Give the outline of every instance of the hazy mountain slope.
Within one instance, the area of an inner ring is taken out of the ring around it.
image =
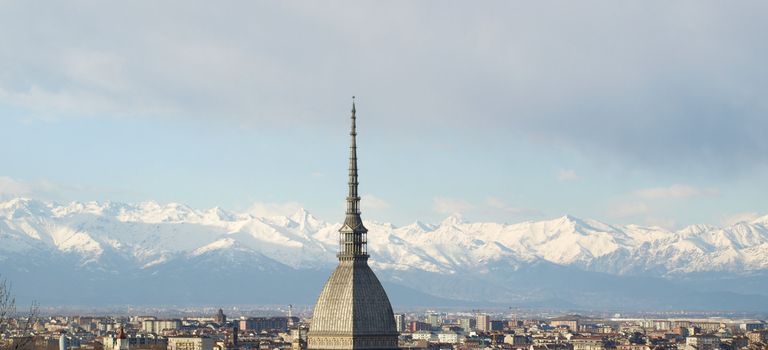
[[[335,263],[338,224],[327,223],[302,210],[288,217],[255,217],[249,214],[231,213],[218,208],[199,210],[180,204],[69,203],[61,204],[19,198],[0,203],[0,271],[43,296],[37,298],[59,302],[65,293],[72,303],[111,302],[139,303],[221,301],[217,291],[237,302],[263,303],[278,297],[305,300],[316,294],[311,284],[320,283]],[[653,227],[611,225],[592,220],[565,216],[551,220],[513,224],[469,223],[452,216],[437,225],[418,223],[400,227],[385,223],[367,222],[372,267],[399,293],[398,299],[406,301],[420,291],[440,298],[444,304],[453,299],[513,304],[550,302],[565,305],[627,305],[627,301],[654,303],[662,307],[677,299],[686,304],[704,303],[716,293],[764,294],[765,288],[739,289],[732,284],[718,288],[715,280],[734,279],[753,286],[763,286],[768,265],[768,216],[726,227],[695,225],[673,232]],[[58,283],[79,287],[67,293],[44,287]],[[763,303],[761,296],[739,298],[742,303]],[[673,298],[680,293],[687,293],[685,298]]]

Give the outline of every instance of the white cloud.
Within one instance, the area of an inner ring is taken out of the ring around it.
[[[71,194],[94,193],[99,189],[80,186],[59,184],[46,180],[27,181],[14,179],[3,175],[0,179],[0,196],[5,198],[14,197],[21,197],[25,196],[46,199],[58,199]]]
[[[373,113],[377,113],[398,131],[403,125],[429,127],[446,120],[461,128],[492,125],[500,130],[513,129],[590,153],[617,154],[632,161],[681,165],[722,163],[730,173],[740,165],[767,164],[768,140],[755,130],[766,129],[765,104],[758,97],[765,89],[766,74],[760,70],[767,46],[755,38],[767,27],[755,14],[765,10],[765,3],[734,9],[719,3],[666,3],[619,5],[608,2],[564,5],[564,11],[553,11],[540,2],[492,2],[477,6],[468,3],[442,7],[442,15],[427,22],[422,19],[435,9],[421,2],[381,3],[372,2],[336,3],[233,2],[229,7],[172,1],[159,4],[148,2],[51,4],[45,13],[26,1],[0,9],[0,41],[11,55],[0,56],[7,70],[0,81],[0,102],[54,116],[169,116],[251,122],[323,124],[338,113],[339,93],[352,86],[365,92]],[[722,56],[738,52],[738,66]],[[581,47],[577,54],[563,54],[564,47]],[[210,24],[205,31],[194,30],[202,20]],[[93,20],[102,24],[99,32],[92,31]],[[682,84],[710,79],[712,84]],[[390,26],[391,18],[398,18],[398,27]],[[683,13],[687,21],[681,27],[679,19]],[[704,116],[708,123],[693,123]],[[408,51],[408,55],[384,54]],[[658,135],[651,143],[646,135]],[[141,22],[130,31],[121,30]],[[585,21],[599,26],[581,26]],[[184,13],[175,10],[183,3]]]
[[[433,200],[433,208],[435,212],[442,214],[462,214],[473,209],[474,207],[472,204],[465,200],[445,197],[434,197]]]
[[[665,217],[652,207],[645,202],[641,201],[631,201],[631,200],[616,204],[608,210],[607,215],[615,219],[624,221],[627,220],[631,223],[643,224],[649,226],[654,226],[669,230],[673,230],[677,228],[677,221],[671,218]]]
[[[644,221],[646,225],[651,226],[657,226],[669,230],[673,230],[677,228],[677,222],[673,219],[668,218],[650,217],[646,217]]]
[[[529,208],[515,206],[508,203],[502,199],[494,196],[487,196],[483,202],[474,202],[458,198],[444,197],[437,197],[433,198],[433,210],[437,213],[445,215],[466,215],[472,217],[473,220],[486,220],[494,222],[509,222],[512,220],[525,219],[529,219],[542,216],[543,214],[540,210]]]
[[[386,209],[390,208],[390,204],[383,199],[378,197],[371,194],[364,194],[361,199],[361,209]]]
[[[638,190],[633,193],[636,197],[647,199],[657,199],[680,198],[686,198],[702,196],[718,195],[718,190],[714,188],[700,188],[692,186],[676,184],[668,187],[661,187],[647,188]]]
[[[509,222],[520,219],[528,219],[541,218],[544,214],[538,209],[516,206],[512,205],[497,197],[490,196],[485,199],[485,206],[479,209],[486,215],[479,215],[493,221],[498,221]]]
[[[102,197],[109,194],[113,195],[130,196],[132,197],[137,195],[135,191],[121,189],[58,183],[46,179],[32,180],[21,180],[6,176],[0,176],[0,199],[7,199],[17,197],[26,197],[45,200],[67,201],[72,200],[91,200]]]
[[[286,202],[282,203],[270,202],[254,202],[247,210],[247,212],[255,216],[260,217],[285,216],[289,216],[293,214],[303,207],[299,202]]]
[[[645,214],[649,212],[649,208],[645,203],[641,202],[626,202],[624,203],[620,203],[612,208],[611,209],[608,214],[613,217],[618,218],[625,218]]]
[[[558,172],[557,179],[560,181],[564,181],[575,180],[579,178],[574,169],[563,169]]]
[[[749,222],[755,220],[761,216],[756,212],[741,212],[743,213],[738,213],[726,216],[721,221],[722,224],[728,226],[733,225],[740,222]]]
[[[679,184],[675,184],[670,186],[663,186],[638,189],[625,196],[622,202],[616,203],[606,210],[606,214],[611,217],[619,219],[641,220],[645,225],[658,226],[667,229],[672,229],[676,227],[677,221],[666,216],[665,213],[660,206],[663,200],[678,199],[712,196],[718,195],[719,191],[715,188],[703,188],[689,185]]]
[[[491,196],[486,198],[485,204],[494,209],[500,210],[500,211],[508,213],[519,214],[527,211],[528,210],[516,207],[510,205],[504,201],[496,197]]]
[[[18,181],[12,178],[5,176],[0,177],[0,196],[6,197],[15,196],[21,196],[28,195],[33,191],[30,185],[26,183]]]

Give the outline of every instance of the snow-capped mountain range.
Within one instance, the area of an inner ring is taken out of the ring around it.
[[[370,263],[380,276],[403,299],[436,297],[441,301],[493,302],[511,304],[524,301],[582,306],[589,300],[615,300],[619,305],[623,288],[642,278],[650,280],[647,285],[677,293],[721,292],[747,296],[751,303],[764,303],[766,291],[758,290],[768,283],[763,273],[768,271],[768,216],[726,227],[695,225],[676,231],[633,225],[615,225],[567,216],[550,220],[512,224],[466,222],[454,215],[437,224],[415,223],[402,227],[368,220]],[[228,284],[230,288],[251,288],[242,278],[249,276],[273,286],[285,283],[292,286],[296,298],[311,299],[319,288],[310,283],[335,266],[339,224],[322,221],[302,209],[290,216],[262,217],[216,209],[199,210],[180,204],[147,202],[138,204],[79,202],[63,204],[19,198],[0,202],[0,273],[16,280],[15,284],[24,286],[30,275],[56,275],[50,280],[75,281],[81,288],[99,290],[81,301],[74,292],[69,299],[76,304],[98,303],[103,294],[121,295],[122,282],[133,281],[134,285],[158,284],[187,275],[214,279],[216,284]],[[49,293],[40,283],[24,292],[39,291],[44,301]],[[183,289],[189,300],[199,300],[193,290]],[[596,282],[592,289],[576,285],[590,281]],[[195,284],[193,276],[176,284]],[[153,303],[149,298],[124,303]],[[595,293],[608,293],[609,297],[589,297]],[[730,287],[712,288],[730,280]]]

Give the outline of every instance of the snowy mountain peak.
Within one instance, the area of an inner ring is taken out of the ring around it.
[[[0,203],[0,216],[10,219],[16,219],[24,217],[29,217],[49,215],[50,213],[50,209],[48,204],[41,201],[28,198],[19,197]]]
[[[574,216],[567,214],[552,221],[556,221],[555,225],[575,229],[580,226],[586,226],[584,222],[580,219]]]
[[[311,215],[305,208],[302,207],[298,209],[289,217],[292,221],[299,223],[305,222]]]
[[[768,271],[768,226],[760,220],[751,223],[745,222],[723,228],[707,225],[693,225],[677,232],[634,225],[612,225],[568,215],[549,220],[511,224],[466,222],[460,215],[452,215],[436,225],[419,222],[400,227],[375,221],[367,221],[369,246],[379,267],[398,270],[415,270],[433,273],[456,273],[495,266],[519,266],[520,262],[542,261],[596,272],[618,274],[654,272],[664,274],[710,271]],[[321,221],[302,208],[289,216],[263,218],[229,212],[217,207],[200,211],[179,203],[162,204],[151,202],[132,204],[105,202],[73,202],[65,205],[21,198],[0,202],[0,262],[13,254],[44,256],[67,255],[85,266],[104,268],[116,259],[137,269],[156,268],[180,258],[238,251],[233,257],[255,254],[294,268],[310,267],[314,268],[327,267],[335,262],[339,225]]]
[[[440,226],[451,226],[460,225],[466,223],[462,215],[458,213],[454,213],[446,218],[441,222]]]
[[[699,235],[704,232],[718,229],[718,227],[710,225],[702,224],[694,224],[685,227],[677,232],[681,234],[687,236],[695,235]]]
[[[608,224],[596,220],[588,219],[584,219],[568,214],[567,214],[559,218],[551,221],[555,225],[570,228],[577,232],[593,231],[608,232],[615,232],[616,228]]]
[[[232,248],[239,244],[234,239],[230,238],[222,238],[204,246],[199,248],[195,249],[191,254],[195,256],[201,255],[212,251]]]
[[[208,210],[204,212],[204,216],[206,220],[211,221],[209,220],[218,221],[232,221],[236,220],[236,215],[228,212],[217,206]]]
[[[314,216],[303,208],[299,208],[296,212],[289,217],[289,220],[297,224],[299,228],[299,230],[305,232],[309,230],[316,230],[325,225],[325,223]]]
[[[425,232],[433,231],[435,229],[435,225],[431,224],[428,224],[418,220],[411,225],[409,226],[412,226],[421,230]]]
[[[751,222],[753,224],[761,225],[765,225],[768,226],[768,215],[766,215],[756,219]]]

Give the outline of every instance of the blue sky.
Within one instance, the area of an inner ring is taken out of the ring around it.
[[[768,214],[768,97],[768,42],[762,39],[768,7],[764,2],[555,2],[230,2],[223,4],[179,2],[134,2],[123,4],[84,1],[71,3],[2,2],[0,10],[0,197],[24,196],[61,201],[89,200],[182,202],[197,207],[214,207],[265,214],[289,213],[302,206],[325,220],[338,221],[343,213],[350,97],[358,95],[362,205],[366,218],[403,224],[418,220],[435,222],[455,212],[467,219],[512,222],[571,214],[616,223],[633,223],[678,228],[691,223],[720,224]]]

